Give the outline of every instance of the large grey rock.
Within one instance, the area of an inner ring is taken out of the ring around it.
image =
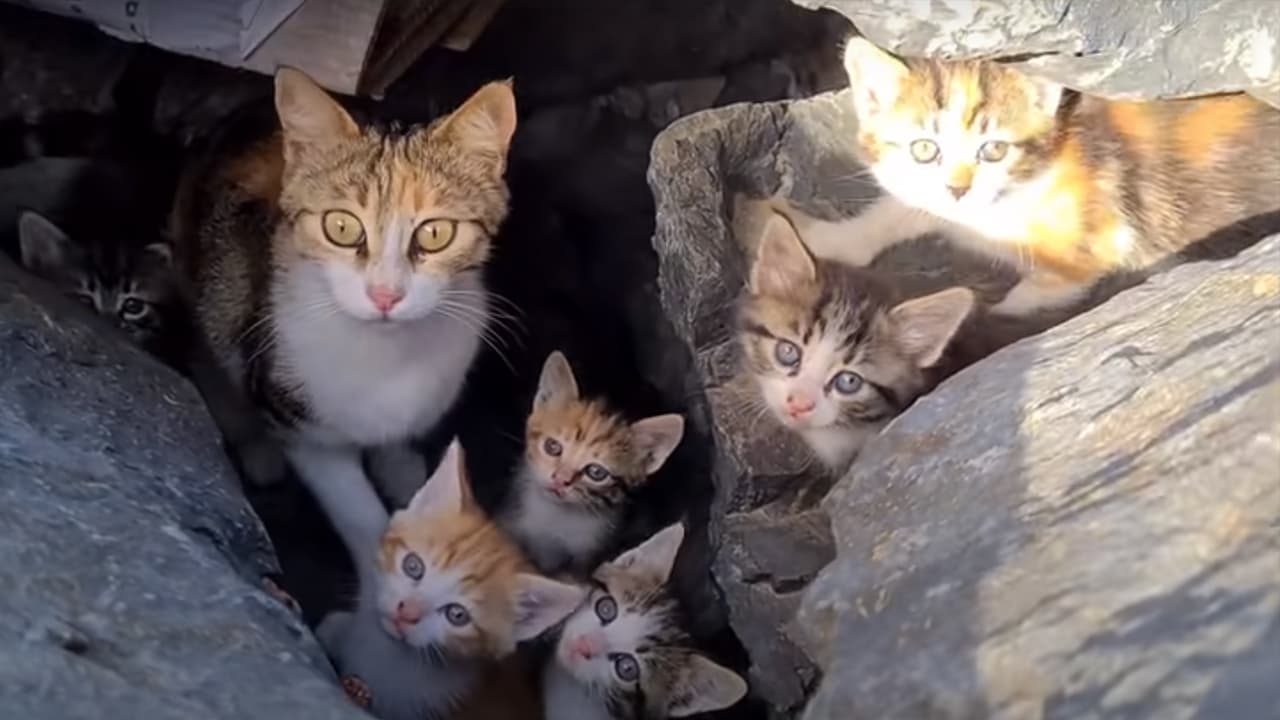
[[[1109,96],[1129,98],[1177,97],[1247,89],[1280,108],[1280,3],[1263,0],[1170,0],[1154,3],[1125,3],[1109,0],[815,0],[791,0],[807,8],[831,8],[848,17],[862,35],[901,54],[963,58],[982,57],[1021,57],[1018,65],[1081,90]]]
[[[714,575],[725,598],[731,624],[752,656],[752,691],[767,700],[779,717],[801,709],[820,672],[786,630],[808,583],[833,556],[828,524],[817,504],[833,481],[808,463],[794,439],[773,422],[738,375],[732,309],[744,283],[747,252],[765,216],[760,199],[777,195],[816,215],[831,217],[855,213],[879,193],[852,156],[853,119],[845,95],[838,92],[796,102],[729,106],[680,119],[660,134],[653,147],[648,178],[656,201],[655,249],[660,259],[659,286],[673,340],[657,345],[650,362],[666,365],[652,377],[678,377],[683,386],[663,390],[690,399],[689,436],[714,448],[710,463],[716,496],[710,519]],[[985,262],[936,244],[925,254],[911,242],[889,253],[879,265],[919,292],[940,288],[958,277],[996,293],[1009,282]],[[670,352],[673,343],[688,350],[683,356]]]
[[[1229,260],[1184,265],[1038,337],[1015,344],[954,377],[916,404],[866,447],[856,465],[823,503],[833,523],[840,558],[811,586],[800,623],[828,673],[804,718],[808,720],[875,718],[1280,718],[1280,312],[1280,239],[1278,235]]]
[[[300,620],[263,590],[262,576],[278,572],[272,547],[218,446],[218,435],[193,389],[135,348],[95,330],[93,318],[0,260],[0,572],[0,717],[59,720],[111,718],[165,719],[302,717],[333,720],[366,717],[347,701],[319,647]]]

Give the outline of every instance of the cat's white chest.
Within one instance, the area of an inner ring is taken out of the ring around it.
[[[543,681],[543,704],[545,717],[549,720],[612,720],[604,703],[596,696],[566,673],[554,662],[550,662],[544,672]]]
[[[277,299],[275,310],[277,367],[282,383],[295,390],[308,407],[310,421],[304,431],[315,440],[334,444],[377,445],[421,435],[433,427],[457,399],[480,342],[477,330],[452,317],[435,314],[414,322],[385,324],[359,320],[338,312],[306,312],[305,305]]]
[[[574,510],[556,502],[534,486],[536,479],[521,477],[517,479],[520,487],[519,505],[514,508],[508,522],[519,541],[530,553],[538,566],[545,571],[550,566],[555,566],[565,561],[577,566],[591,559],[606,541],[610,526],[608,518]]]

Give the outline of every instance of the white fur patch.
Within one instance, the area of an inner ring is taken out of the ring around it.
[[[569,568],[583,571],[607,541],[611,527],[610,518],[598,514],[580,511],[557,502],[541,489],[542,483],[525,460],[515,480],[516,493],[511,506],[501,516],[500,523],[506,532],[524,548],[541,572],[550,573]]]

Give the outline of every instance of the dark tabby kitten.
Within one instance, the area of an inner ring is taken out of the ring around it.
[[[28,209],[18,217],[18,231],[21,263],[31,272],[49,281],[111,322],[140,344],[148,346],[158,341],[167,317],[171,312],[168,306],[172,299],[171,256],[168,244],[132,237],[119,237],[107,228],[101,233],[86,233],[73,238],[47,217]]]
[[[668,579],[685,532],[678,523],[659,532],[645,542],[597,568],[594,576],[596,588],[566,622],[553,658],[544,671],[544,716],[556,720],[655,720],[693,715],[731,707],[747,693],[747,685],[737,674],[692,649],[690,636],[685,632],[677,603],[668,588]]]
[[[747,370],[755,380],[765,405],[783,425],[798,433],[822,462],[835,469],[852,459],[866,439],[932,387],[953,368],[946,354],[956,334],[975,307],[975,295],[966,288],[954,287],[923,297],[895,303],[894,291],[872,271],[813,258],[786,219],[775,215],[767,224],[759,243],[739,317],[740,338]]]

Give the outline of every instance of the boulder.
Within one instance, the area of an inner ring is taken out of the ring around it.
[[[901,0],[791,0],[804,7],[833,9],[850,19],[858,31],[876,43],[901,54],[961,58],[993,57],[1010,58],[1025,69],[1083,91],[1120,98],[1167,98],[1246,90],[1280,108],[1280,3],[1251,0],[1224,0],[1208,3],[1185,0],[1155,3],[1119,3],[1106,0],[939,0],[912,3]]]
[[[85,312],[0,258],[0,533],[0,706],[5,717],[68,720],[79,718],[277,718],[356,719],[365,716],[345,699],[319,646],[294,612],[268,592],[263,578],[278,572],[272,545],[245,500],[196,392],[176,375],[113,334]]]
[[[827,675],[804,716],[808,720],[875,718],[1263,718],[1280,713],[1280,418],[1280,235],[1227,260],[1187,264],[1122,293],[1095,310],[1005,349],[962,372],[922,399],[865,447],[854,467],[822,503],[833,523],[838,559],[812,584],[799,621]]]

